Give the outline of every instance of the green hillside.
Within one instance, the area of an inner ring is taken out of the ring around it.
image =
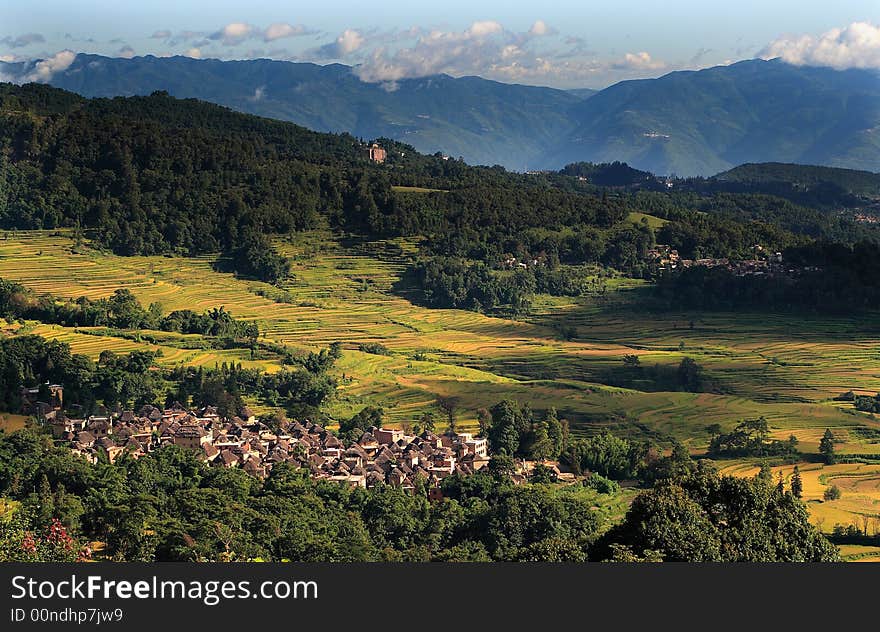
[[[873,197],[880,196],[880,173],[847,169],[795,164],[771,163],[761,163],[759,164],[745,164],[714,176],[715,180],[755,185],[789,184],[797,189],[808,190],[818,186],[831,184],[848,193]]]

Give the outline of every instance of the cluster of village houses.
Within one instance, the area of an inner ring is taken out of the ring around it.
[[[666,244],[658,244],[648,250],[647,259],[656,264],[659,271],[677,270],[700,266],[705,267],[723,267],[738,276],[774,274],[792,274],[797,271],[783,265],[783,257],[781,252],[770,252],[760,245],[753,246],[753,259],[733,260],[726,258],[683,259],[677,250]],[[521,268],[525,269],[545,265],[546,256],[542,254],[537,257],[529,257],[522,259],[512,256],[508,256],[501,261],[501,267],[508,269]]]
[[[733,260],[726,258],[704,258],[691,260],[681,258],[677,250],[668,245],[658,244],[648,251],[648,259],[657,264],[659,271],[683,269],[693,267],[723,267],[738,276],[793,273],[797,271],[784,266],[781,252],[768,252],[760,245],[754,245],[753,250],[754,255],[753,259]]]
[[[68,417],[62,409],[63,388],[59,385],[47,385],[50,402],[35,401],[39,388],[22,389],[23,411],[35,415],[51,428],[54,439],[91,462],[96,463],[102,451],[112,463],[124,452],[137,459],[161,446],[172,444],[192,451],[202,460],[216,467],[239,467],[253,476],[265,478],[276,463],[289,463],[308,470],[312,477],[364,488],[387,484],[405,489],[414,489],[419,481],[438,494],[440,480],[452,474],[471,474],[489,463],[487,440],[467,433],[448,432],[438,435],[427,431],[415,437],[397,429],[371,427],[354,443],[348,446],[321,425],[307,421],[290,421],[273,430],[245,410],[245,417],[223,418],[213,406],[191,411],[177,404],[165,409],[147,405],[136,411],[118,411],[76,419]]]

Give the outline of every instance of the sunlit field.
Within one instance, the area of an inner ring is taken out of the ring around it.
[[[213,270],[214,254],[197,257],[119,257],[88,248],[77,254],[69,237],[59,232],[11,232],[0,243],[0,276],[22,282],[36,291],[67,297],[106,297],[119,287],[129,288],[144,305],[158,301],[166,312],[178,309],[204,310],[222,305],[236,317],[259,322],[266,339],[298,349],[316,349],[340,340],[346,350],[336,369],[341,379],[340,396],[329,409],[332,416],[346,415],[367,404],[382,404],[392,422],[402,423],[435,406],[438,395],[457,399],[459,424],[473,424],[476,410],[508,397],[531,402],[536,410],[555,405],[571,422],[575,431],[591,431],[603,425],[634,436],[679,437],[697,449],[708,441],[707,426],[717,423],[730,428],[741,418],[764,415],[777,435],[797,434],[811,450],[827,426],[846,439],[841,449],[863,454],[880,450],[858,427],[878,428],[877,421],[832,398],[846,391],[874,392],[880,383],[880,330],[871,320],[704,314],[646,314],[627,308],[626,295],[643,284],[638,280],[609,279],[607,295],[575,300],[538,297],[533,315],[519,322],[465,311],[425,309],[392,291],[416,245],[403,240],[342,245],[327,232],[307,233],[277,242],[280,250],[292,259],[292,279],[280,288]],[[6,331],[28,331],[70,343],[74,351],[97,357],[103,348],[123,352],[138,348],[162,349],[161,363],[209,366],[232,361],[273,371],[281,368],[277,358],[252,358],[248,350],[191,349],[191,337],[152,331],[159,344],[51,325],[8,326]],[[643,365],[675,365],[685,356],[694,357],[720,386],[723,393],[642,392],[602,385],[602,377],[628,354],[638,355]],[[379,342],[393,351],[391,356],[373,355],[356,350],[363,342]],[[576,337],[568,342],[558,334],[560,323],[575,327]]]

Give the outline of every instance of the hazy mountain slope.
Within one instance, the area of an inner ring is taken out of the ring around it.
[[[560,164],[579,160],[602,161],[619,160],[656,173],[711,174],[745,162],[792,162],[880,170],[880,80],[876,72],[859,70],[839,71],[823,68],[796,67],[776,61],[755,60],[698,71],[676,72],[657,79],[621,82],[578,104],[572,113],[580,121],[577,130],[546,157],[548,162]]]
[[[361,82],[346,65],[333,64],[325,66],[268,60],[229,61],[147,57],[121,59],[81,54],[65,72],[54,75],[51,84],[89,97],[146,94],[162,89],[177,97],[192,97],[219,103],[245,112],[291,121],[318,131],[345,131],[367,138],[385,136],[401,140],[425,152],[440,151],[476,163],[499,164],[518,169],[535,167],[535,160],[572,128],[567,111],[582,98],[561,90],[504,84],[475,77],[454,78],[444,75],[401,81],[392,87]]]
[[[593,96],[599,92],[599,90],[588,88],[577,88],[567,90],[567,92],[576,96],[581,99],[587,99]]]

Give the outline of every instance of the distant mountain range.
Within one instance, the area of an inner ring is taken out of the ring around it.
[[[637,168],[660,174],[709,175],[746,162],[778,162],[811,164],[880,171],[880,75],[876,71],[797,67],[777,61],[754,60],[697,71],[674,72],[656,79],[621,82],[603,90],[565,90],[500,83],[476,77],[455,78],[445,75],[398,81],[392,86],[360,82],[350,67],[264,60],[231,61],[146,57],[127,59],[80,54],[67,69],[52,76],[51,84],[90,97],[126,96],[164,90],[177,97],[194,97],[262,116],[292,121],[318,131],[347,131],[364,138],[390,137],[410,144],[422,152],[441,152],[479,164],[501,164],[514,170],[557,169],[568,163],[624,161]],[[29,69],[23,64],[2,64],[0,74],[22,76]]]
[[[674,72],[657,79],[620,82],[577,104],[570,114],[579,127],[544,158],[550,165],[588,159],[594,162],[625,161],[638,168],[661,174],[708,175],[747,162],[788,162],[880,171],[880,75],[876,71],[858,70],[837,71],[827,68],[797,67],[777,61],[754,60],[698,71]]]

